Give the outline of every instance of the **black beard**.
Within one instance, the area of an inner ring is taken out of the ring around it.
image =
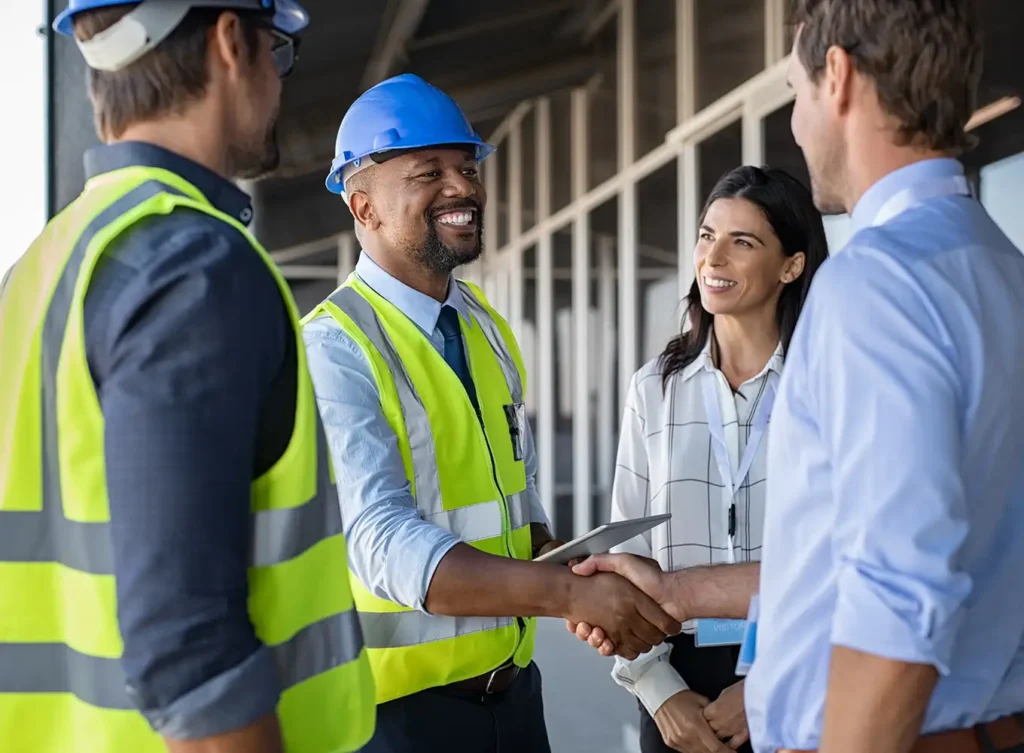
[[[482,240],[483,224],[483,217],[482,208],[477,205],[473,207],[476,212],[476,241],[475,248],[469,253],[460,252],[444,244],[438,235],[435,222],[431,217],[427,216],[427,232],[424,242],[415,255],[416,260],[438,276],[448,276],[458,267],[473,262],[481,256],[483,248]]]

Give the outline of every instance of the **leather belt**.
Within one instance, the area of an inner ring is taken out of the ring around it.
[[[931,734],[920,737],[912,748],[910,753],[989,753],[993,751],[1005,751],[1024,744],[1024,715],[1016,714],[970,728]],[[778,753],[813,753],[813,751],[799,751],[787,749]]]
[[[477,693],[484,695],[491,695],[504,692],[510,687],[517,677],[520,671],[519,667],[510,663],[482,675],[448,685],[449,688]]]

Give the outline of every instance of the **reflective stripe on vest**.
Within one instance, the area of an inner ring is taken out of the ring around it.
[[[467,543],[498,537],[503,534],[500,501],[496,500],[428,514],[422,513],[424,520],[447,530]],[[518,492],[506,498],[511,528],[516,529],[528,524],[530,520],[528,498],[526,492]]]
[[[309,566],[290,562],[309,552],[321,563],[334,562],[345,587],[325,589],[321,595],[341,598],[350,605],[332,612],[327,606],[338,601],[305,599],[308,617],[283,620],[267,607],[269,593],[250,581],[250,614],[259,636],[268,631],[282,637],[265,642],[276,665],[285,695],[279,713],[289,750],[326,752],[357,749],[369,739],[373,717],[373,688],[358,615],[351,603],[345,568],[342,521],[325,438],[302,359],[292,441],[303,443],[273,468],[303,479],[314,490],[310,498],[289,508],[288,487],[265,477],[253,504],[268,505],[250,514],[249,574],[272,588],[285,588]],[[114,574],[110,521],[69,520],[61,485],[61,440],[58,424],[58,382],[83,378],[78,360],[60,364],[69,339],[83,335],[67,331],[72,311],[79,317],[87,282],[80,281],[87,258],[93,263],[102,249],[90,249],[99,234],[134,210],[154,211],[142,205],[166,193],[215,216],[219,215],[176,187],[148,179],[115,199],[86,224],[63,266],[44,278],[54,293],[33,323],[40,335],[38,357],[25,363],[38,365],[42,469],[36,486],[42,497],[23,501],[4,499],[0,509],[0,564],[16,566],[25,563],[75,571],[99,584]],[[71,715],[52,720],[66,732],[99,723],[97,745],[107,751],[112,730],[124,730],[124,712],[137,710],[128,695],[119,657],[89,654],[61,642],[5,640],[0,638],[0,738],[12,733],[30,751],[54,738],[25,726],[10,730],[19,703],[36,703],[52,694],[69,694],[93,708],[87,721],[72,722],[78,712],[54,695],[52,714]],[[317,697],[348,716],[341,723],[331,722],[311,731],[304,705],[313,708],[312,717],[322,718],[323,709],[315,709]],[[144,727],[132,726],[132,736],[116,742],[140,750],[163,749],[158,737],[142,737]],[[40,593],[40,603],[60,605],[56,613],[75,614],[74,594]],[[48,616],[34,629],[32,620],[7,622],[8,638],[51,629]],[[101,630],[116,629],[116,615],[87,600],[84,604]],[[85,479],[100,472],[91,463],[103,446],[86,431]],[[26,596],[0,582],[0,594],[7,608],[20,606]],[[96,184],[116,187],[119,179],[132,186],[130,168],[119,176],[109,174]],[[73,639],[89,635],[95,624],[80,630],[65,628]],[[303,468],[313,469],[311,454],[316,452],[316,482]],[[284,287],[283,293],[296,325],[294,306]],[[19,487],[0,486],[0,494]],[[0,300],[11,291],[0,288]],[[17,334],[7,344],[19,345]],[[109,641],[99,654],[112,650]],[[9,273],[5,286],[17,277]],[[301,348],[296,327],[292,333]]]
[[[0,562],[58,562],[79,571],[95,575],[113,575],[112,552],[109,524],[73,521],[65,518],[61,510],[59,476],[53,476],[57,469],[46,467],[43,488],[51,490],[59,499],[44,501],[43,511],[0,511]],[[315,497],[299,507],[258,511],[253,515],[249,567],[264,567],[285,562],[297,556],[327,536],[338,534],[343,531],[336,488],[332,483],[322,484]],[[46,420],[43,428],[45,442],[57,429]],[[328,463],[321,438],[318,442],[321,462]]]
[[[361,618],[366,637],[366,647],[375,649],[408,647],[456,637],[478,632],[514,626],[515,618],[444,617],[411,611],[361,613]]]
[[[0,642],[0,667],[4,668],[0,680],[0,693],[70,693],[98,708],[132,710],[137,707],[129,700],[119,659],[100,658],[83,654],[63,644],[50,643],[13,644]],[[361,626],[355,609],[328,617],[305,628],[288,641],[271,648],[283,689],[287,689],[326,671],[355,660],[363,647]]]

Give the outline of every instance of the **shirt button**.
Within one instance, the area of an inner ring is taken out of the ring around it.
[[[253,211],[250,207],[246,207],[241,211],[239,216],[241,221],[244,223],[248,223],[252,219],[253,215]]]

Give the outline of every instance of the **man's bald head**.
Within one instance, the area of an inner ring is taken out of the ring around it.
[[[367,167],[355,173],[350,177],[345,180],[345,193],[349,196],[355,192],[370,193],[374,182],[373,177],[373,172],[379,167],[375,164],[372,164]]]

